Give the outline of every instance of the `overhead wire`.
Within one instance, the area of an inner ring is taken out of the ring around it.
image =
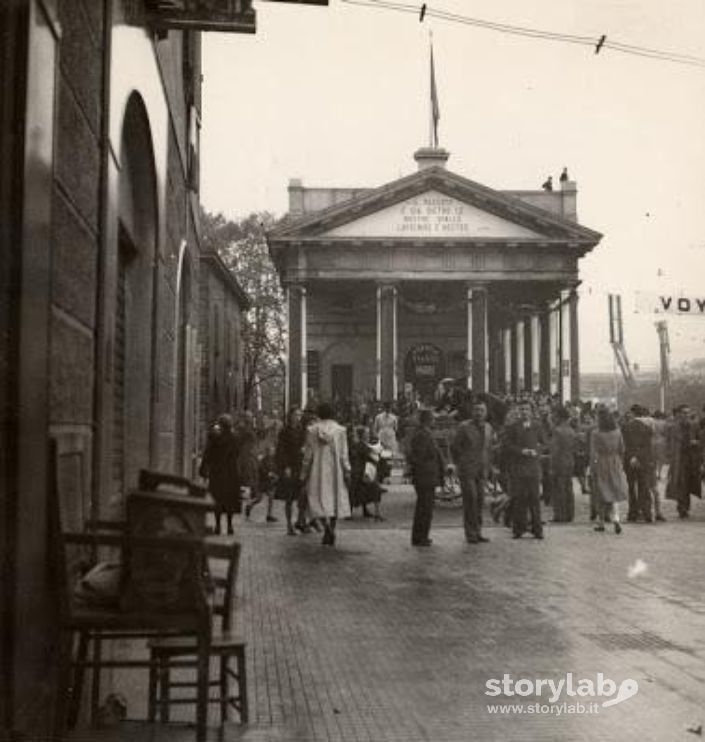
[[[529,27],[496,22],[431,8],[424,4],[424,16],[448,22],[471,26],[517,36],[585,46],[598,51],[605,49],[624,54],[698,67],[705,67],[705,58],[692,55],[623,43],[606,36],[597,37],[549,31]],[[419,16],[422,6],[388,0],[340,0],[347,4],[366,7],[378,10],[384,10],[411,14]]]

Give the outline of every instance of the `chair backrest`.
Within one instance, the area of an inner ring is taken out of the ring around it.
[[[169,605],[177,607],[187,605],[194,586],[190,581],[191,572],[186,555],[173,555],[168,559],[156,549],[128,549],[124,556],[123,564],[127,578],[123,604],[132,611],[141,606],[159,610]],[[127,515],[127,532],[130,537],[179,538],[202,540],[206,532],[206,516],[210,509],[208,501],[167,491],[135,491],[128,493],[126,505]]]
[[[163,487],[171,489],[184,490],[191,496],[205,498],[207,494],[206,488],[183,476],[166,472],[145,469],[141,469],[139,473],[138,489],[142,491],[155,491]]]

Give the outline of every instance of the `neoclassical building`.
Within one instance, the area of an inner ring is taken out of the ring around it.
[[[412,388],[428,399],[442,378],[452,377],[476,391],[513,392],[541,389],[566,399],[579,397],[578,260],[598,244],[602,235],[577,223],[577,184],[564,178],[558,191],[496,191],[447,170],[447,150],[421,148],[415,154],[417,172],[374,189],[305,188],[299,180],[289,182],[289,215],[268,237],[271,254],[287,294],[289,333],[287,405],[306,403],[310,395],[344,401],[362,399],[392,400]]]

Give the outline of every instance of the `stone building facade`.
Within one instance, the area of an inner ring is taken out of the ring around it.
[[[199,428],[202,434],[218,415],[225,412],[231,413],[242,408],[243,394],[243,353],[242,322],[243,312],[249,306],[249,302],[241,287],[218,254],[214,252],[206,252],[201,255],[200,310],[201,365],[200,374],[200,395],[198,405]]]
[[[579,397],[579,353],[577,292],[579,259],[596,246],[602,235],[577,223],[577,185],[565,178],[559,191],[495,191],[451,172],[445,166],[449,155],[445,150],[429,148],[415,152],[418,172],[374,189],[304,188],[300,180],[291,181],[289,217],[269,235],[270,251],[287,293],[289,333],[287,403],[304,405],[311,396],[353,403],[363,400],[393,400],[412,390],[430,402],[440,380],[450,377],[474,390],[504,393],[541,390],[570,398]]]
[[[56,604],[48,555],[51,484],[50,438],[59,439],[69,465],[62,483],[72,495],[61,506],[67,523],[79,528],[86,518],[115,513],[142,466],[191,473],[199,442],[200,404],[208,410],[211,386],[199,384],[200,359],[217,357],[201,315],[224,315],[232,339],[227,364],[237,369],[239,308],[246,302],[234,279],[201,254],[198,219],[198,154],[201,98],[200,32],[157,28],[147,18],[147,10],[174,5],[138,0],[15,0],[0,3],[0,336],[0,623],[0,738],[45,738],[56,696]],[[230,403],[238,402],[234,385]]]

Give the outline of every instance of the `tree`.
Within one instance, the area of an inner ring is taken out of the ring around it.
[[[213,215],[201,210],[201,223],[204,248],[216,251],[234,275],[250,300],[251,306],[243,320],[243,387],[244,407],[250,409],[257,408],[257,396],[261,395],[265,408],[276,406],[281,398],[285,375],[285,301],[277,273],[270,258],[265,235],[276,223],[276,218],[269,212],[254,213],[237,221],[230,221],[221,214]]]

